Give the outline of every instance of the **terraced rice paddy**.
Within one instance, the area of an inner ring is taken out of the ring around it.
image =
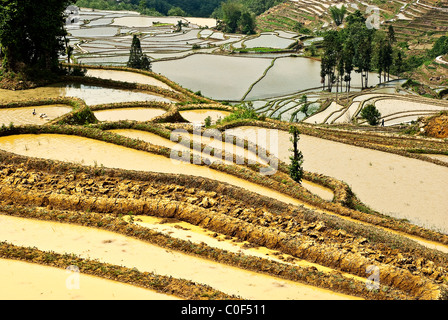
[[[227,143],[212,135],[212,138],[205,135],[200,135],[186,134],[181,132],[177,132],[174,134],[202,144],[205,144],[211,148],[218,148],[223,152],[238,155],[242,155],[242,157],[263,164],[268,164],[267,161],[259,157],[256,153],[245,149],[231,143]],[[165,139],[155,134],[143,131],[133,130],[112,130],[111,132],[135,139],[140,139],[153,144],[170,148],[174,150],[184,151],[189,151],[191,148],[181,145],[179,140],[172,136],[171,140]],[[302,185],[311,192],[328,201],[332,200],[334,196],[333,192],[329,189],[305,180]],[[192,151],[194,153],[199,155],[204,159],[209,159],[210,162],[216,161],[220,161],[229,165],[234,164],[232,161],[225,160],[215,157],[210,156],[210,154]]]
[[[187,286],[190,281],[206,284],[203,290],[215,290],[216,294],[222,294],[247,299],[352,299],[370,296],[364,285],[368,274],[348,270],[338,273],[342,283],[357,283],[355,291],[338,291],[317,283],[313,280],[295,282],[291,276],[279,277],[274,274],[259,274],[252,262],[242,268],[204,257],[197,257],[150,243],[114,232],[98,230],[99,221],[94,228],[66,223],[27,219],[5,215],[0,215],[3,240],[20,247],[33,246],[44,252],[52,251],[52,256],[69,253],[81,259],[91,259],[113,266],[119,265],[123,272],[152,272],[159,277],[169,276],[170,281],[177,281]],[[58,160],[64,163],[76,163],[85,169],[87,165],[104,172],[96,179],[74,179],[62,189],[57,179],[70,179],[69,176],[53,176],[54,188],[59,191],[49,198],[45,208],[31,209],[43,213],[58,210],[57,197],[75,197],[79,194],[97,192],[97,179],[109,179],[106,170],[130,170],[162,175],[191,176],[197,181],[204,178],[238,188],[241,196],[248,192],[258,195],[244,205],[248,205],[259,196],[279,202],[280,206],[294,205],[289,210],[313,210],[317,213],[326,215],[325,210],[281,192],[215,169],[184,163],[174,164],[173,160],[161,155],[75,135],[51,134],[28,135],[22,134],[0,137],[0,149],[27,157],[47,159],[34,161]],[[159,232],[172,241],[186,241],[197,246],[203,246],[249,259],[259,259],[273,268],[277,266],[315,272],[331,282],[338,266],[316,259],[308,259],[304,256],[263,241],[254,246],[252,235],[241,237],[239,231],[233,234],[205,223],[195,222],[194,214],[179,220],[180,216],[165,216],[151,210],[152,216],[129,213],[118,223],[140,228],[139,235],[148,232]],[[104,203],[104,209],[100,209],[104,200],[122,201],[138,190],[149,192],[129,199],[157,202],[159,210],[169,203],[177,207],[173,201],[185,200],[185,205],[177,208],[184,210],[191,206],[204,214],[210,209],[224,219],[231,219],[222,211],[229,204],[234,210],[245,202],[227,203],[226,194],[178,186],[173,198],[167,202],[160,194],[169,184],[161,189],[133,186],[125,182],[102,182],[103,195],[98,197],[90,215],[91,219],[97,216],[95,212],[115,208]],[[171,141],[156,134],[137,130],[122,129],[107,131],[113,134],[157,146],[172,148],[176,141]],[[304,180],[303,188],[331,203],[335,194],[321,185]],[[153,299],[167,299],[183,297],[177,290],[175,294],[156,293],[150,286],[145,289],[132,288],[137,295],[140,289],[146,292],[140,298]],[[4,180],[0,194],[6,191],[8,183],[19,180],[9,180],[7,176],[21,174],[19,169],[2,169],[0,178]],[[114,299],[127,294],[130,298],[134,294],[128,285],[107,289]],[[309,143],[310,147],[330,150],[330,154],[350,154],[341,149],[333,150],[324,144],[326,140],[318,139]],[[63,293],[53,292],[57,296],[71,299],[92,297],[82,292],[75,293],[62,289]],[[280,160],[287,156],[287,134],[279,132]],[[248,230],[253,222],[261,228],[269,228],[271,223],[253,220],[244,220],[243,230]],[[23,195],[39,194],[40,187],[30,182],[22,187],[31,191],[22,191]],[[48,174],[43,172],[37,176],[30,172],[27,181],[38,181]],[[51,281],[44,286],[38,283],[32,284],[50,292],[54,287]],[[308,149],[304,148],[305,157],[312,163],[317,163]],[[329,230],[319,222],[319,227],[314,224],[309,230]],[[87,291],[91,282],[82,277],[81,283]],[[98,291],[110,285],[106,282],[96,284]],[[31,277],[34,271],[28,269],[17,269]],[[130,115],[134,108],[115,109]],[[115,215],[106,211],[104,219],[116,219]],[[271,212],[263,211],[264,217],[272,222]],[[200,142],[208,144],[213,141],[203,136]],[[305,167],[322,173],[323,167]],[[318,235],[319,241],[312,246],[321,245],[325,238]],[[82,207],[85,201],[73,199],[74,203]],[[199,137],[187,133],[186,137],[195,140]],[[237,134],[238,130],[227,130],[226,134]],[[122,200],[113,196],[115,192],[121,193]],[[243,157],[248,159],[252,157],[246,150]],[[32,299],[34,290],[26,288]],[[226,144],[217,143],[217,147],[226,148]],[[258,212],[248,208],[245,214]],[[61,212],[57,215],[61,220],[66,214]],[[223,224],[231,227],[233,219]],[[86,186],[69,186],[72,182]],[[61,201],[68,207],[71,200]],[[320,163],[326,162],[319,153]],[[3,270],[9,270],[10,266],[2,266]],[[232,147],[231,154],[239,153]],[[54,194],[48,187],[45,192]],[[365,240],[355,240],[366,245]],[[338,170],[338,178],[344,175]],[[56,297],[48,293],[48,299]],[[255,162],[264,163],[255,157]],[[17,199],[16,205],[23,203]]]
[[[30,157],[44,158],[50,160],[56,160],[91,166],[103,166],[107,168],[116,168],[128,170],[134,170],[181,174],[187,172],[191,175],[210,178],[216,180],[229,183],[252,191],[287,203],[299,205],[303,204],[301,201],[271,190],[230,175],[219,172],[206,167],[202,167],[157,155],[134,150],[115,145],[75,136],[61,135],[21,135],[0,138],[0,143],[1,149],[7,151]]]
[[[94,77],[104,79],[134,83],[138,83],[143,84],[155,86],[165,89],[170,90],[174,90],[172,88],[161,81],[154,79],[154,78],[139,74],[129,72],[110,70],[92,69],[88,69],[86,76]]]
[[[211,110],[204,109],[200,110],[193,110],[181,111],[180,113],[183,118],[188,121],[192,123],[199,123],[203,125],[205,124],[205,119],[209,117],[210,117],[212,123],[216,123],[217,119],[222,119],[231,114],[230,113],[230,112],[225,111]]]
[[[290,58],[288,57],[276,59],[272,68],[268,72],[264,78],[255,85],[246,97],[249,100],[254,100],[272,97],[275,96],[285,96],[296,92],[305,91],[312,88],[320,87],[320,63],[310,59],[302,58]],[[298,77],[297,74],[298,69],[302,74],[307,76]]]
[[[412,94],[400,93],[381,93],[379,89],[371,91],[374,93],[359,94],[352,98],[350,102],[343,105],[333,102],[324,110],[306,119],[305,122],[309,123],[326,124],[333,124],[350,123],[354,121],[358,121],[362,124],[367,123],[360,116],[360,111],[367,105],[372,104],[377,108],[385,122],[385,126],[391,126],[415,122],[421,117],[429,116],[447,110],[448,104],[444,101],[439,101],[432,99],[423,99],[417,100]]]
[[[77,26],[68,25],[72,44],[77,50],[77,57],[80,62],[90,64],[100,64],[125,65],[129,57],[129,52],[132,40],[132,34],[142,32],[143,36],[141,43],[144,51],[151,57],[156,59],[188,54],[192,53],[192,44],[198,44],[204,48],[211,46],[217,46],[231,39],[239,40],[239,37],[215,34],[203,39],[198,38],[199,28],[208,27],[215,27],[216,19],[169,17],[147,17],[138,15],[134,13],[116,13],[108,11],[97,11],[93,14],[85,9],[80,10],[81,23]],[[181,32],[173,32],[179,20],[187,25]]]
[[[153,71],[164,75],[183,86],[194,91],[201,91],[202,95],[220,100],[240,100],[245,94],[250,85],[257,81],[263,74],[264,70],[269,67],[271,63],[271,59],[255,59],[240,57],[233,57],[197,54],[182,59],[167,61],[162,61],[153,63]]]
[[[77,290],[67,290],[66,283],[71,271],[37,265],[30,263],[4,259],[0,259],[0,280],[4,288],[8,288],[8,290],[1,290],[0,297],[3,300],[169,300],[176,299],[176,297],[137,287],[83,274],[79,274],[77,281],[81,284]],[[75,288],[76,282],[73,283]]]
[[[392,24],[396,31],[396,36],[398,41],[411,41],[422,36],[428,37],[428,32],[432,32],[435,34],[443,34],[446,23],[446,4],[438,2],[435,0],[405,2],[397,0],[379,3],[362,1],[358,0],[352,1],[343,1],[336,3],[334,1],[300,0],[291,0],[277,7],[274,12],[268,12],[261,15],[258,20],[259,25],[263,28],[268,28],[275,24],[277,28],[284,29],[290,28],[290,20],[297,20],[302,21],[308,24],[310,28],[328,27],[334,23],[328,8],[334,6],[341,8],[344,4],[350,13],[357,9],[363,12],[371,12],[372,8],[376,7],[380,8],[379,12],[381,24]]]
[[[266,48],[287,49],[291,45],[295,43],[295,40],[280,37],[275,34],[270,33],[266,34],[262,34],[254,39],[249,39],[244,41],[244,46],[247,48]]]
[[[319,63],[305,59],[298,59],[293,62],[279,61],[274,65],[273,59],[282,55],[262,55],[267,59],[259,59],[248,55],[245,59],[208,55],[221,48],[237,47],[237,43],[248,48],[263,47],[286,48],[297,41],[298,34],[281,31],[272,32],[246,38],[242,36],[226,34],[208,29],[199,29],[198,26],[213,27],[216,21],[184,17],[183,21],[189,21],[191,25],[183,28],[182,32],[173,32],[172,25],[176,24],[180,17],[149,17],[111,13],[98,11],[98,15],[91,18],[89,23],[73,30],[73,42],[78,60],[86,64],[98,64],[125,65],[127,61],[133,33],[140,31],[144,34],[141,40],[143,51],[153,59],[153,71],[160,73],[185,87],[194,91],[200,91],[204,95],[213,99],[238,101],[243,98],[251,100],[293,93],[297,91],[308,89],[302,78],[297,85],[291,85],[298,80],[279,82],[281,70],[294,70],[300,67],[306,73],[319,75],[319,72],[312,72],[307,65],[312,64],[319,69]],[[110,37],[88,37],[96,32],[105,36],[108,30]],[[271,82],[287,84],[286,88],[277,85],[270,90]],[[321,80],[316,78],[314,87],[319,87]],[[268,79],[258,83],[266,73]],[[153,22],[159,22],[160,26],[153,25]],[[192,50],[193,45],[201,48]],[[195,55],[202,52],[207,55]],[[110,35],[117,30],[116,35]]]
[[[260,299],[268,294],[271,299],[346,299],[350,297],[332,293],[299,284],[291,281],[279,280],[271,277],[221,265],[186,255],[172,252],[168,252],[164,249],[137,240],[98,230],[49,222],[33,221],[7,217],[0,217],[2,221],[1,225],[3,237],[25,246],[37,246],[43,249],[59,252],[72,252],[82,257],[98,259],[102,261],[126,266],[144,271],[149,271],[195,281],[204,281],[225,292],[251,299]],[[142,298],[150,298],[147,293]],[[71,243],[73,245],[68,248],[67,243]],[[123,290],[118,293],[124,294]]]
[[[144,52],[153,59],[152,67],[154,72],[159,73],[178,83],[182,86],[212,99],[236,102],[242,100],[251,101],[263,106],[259,111],[286,121],[292,120],[299,121],[313,114],[323,101],[315,101],[310,113],[305,114],[298,112],[303,105],[295,100],[304,94],[310,96],[316,93],[323,99],[327,96],[321,91],[320,74],[320,62],[302,57],[297,58],[278,54],[271,54],[236,56],[231,57],[212,54],[221,50],[264,47],[284,49],[298,40],[299,34],[282,31],[266,32],[259,35],[246,37],[226,34],[209,29],[199,29],[199,25],[213,27],[213,20],[204,20],[198,24],[193,23],[193,18],[165,17],[149,17],[100,11],[95,15],[87,11],[87,16],[93,16],[88,24],[80,26],[78,32],[93,32],[97,29],[99,35],[109,28],[119,28],[118,34],[108,37],[89,38],[76,35],[73,41],[85,40],[76,46],[79,61],[88,64],[100,64],[123,65],[127,62],[133,33],[142,32],[142,47]],[[350,123],[358,116],[360,105],[354,102],[351,106],[345,106],[347,110],[325,111],[316,118],[305,120],[311,123]],[[386,126],[414,121],[420,116],[431,114],[430,110],[405,114],[383,114]],[[129,80],[124,74],[115,73],[111,75],[99,70],[90,70],[90,74],[105,78],[144,83],[149,80],[139,76]],[[311,10],[308,14],[320,14],[328,9],[329,3],[317,4],[312,0],[304,6],[298,1],[299,10]],[[360,90],[360,76],[354,75],[352,79],[352,93]],[[173,27],[180,19],[189,24],[180,32],[175,32]],[[369,86],[378,86],[378,76],[372,72],[369,76]],[[376,92],[394,91],[394,87],[380,86]],[[320,38],[305,40],[304,45],[308,46]],[[298,69],[301,74],[307,76],[297,77]],[[192,49],[193,44],[201,49]],[[357,3],[362,9],[365,4]]]
[[[162,109],[150,108],[128,108],[124,109],[120,109],[106,110],[95,111],[94,114],[96,118],[100,121],[119,121],[123,120],[140,121],[148,121],[153,119],[166,113],[166,110]]]
[[[179,17],[145,17],[130,13],[80,11],[85,22],[78,29],[72,25],[72,41],[79,41],[76,54],[80,61],[125,65],[133,33],[142,32],[143,49],[153,60],[153,72],[135,73],[128,69],[88,68],[88,84],[51,86],[18,92],[0,91],[2,123],[0,143],[0,282],[12,287],[6,298],[17,299],[20,290],[27,293],[19,298],[74,299],[376,299],[445,299],[447,295],[448,229],[445,190],[448,172],[443,156],[448,152],[443,140],[390,135],[381,131],[372,133],[359,126],[355,132],[331,126],[359,120],[360,107],[374,102],[389,126],[445,109],[445,102],[421,98],[401,88],[399,82],[359,92],[355,77],[351,93],[321,92],[318,60],[280,55],[214,55],[215,50],[271,45],[283,49],[298,40],[296,33],[277,31],[251,38],[226,34],[198,26],[212,26],[214,20],[182,18],[192,23],[178,34],[170,24],[176,24]],[[205,129],[196,125],[210,115],[213,125],[234,111],[233,107],[211,100],[249,101],[256,112],[267,116],[266,121],[242,119]],[[291,143],[288,128],[292,118],[303,132],[298,145],[304,156],[304,179],[299,185],[288,174]],[[69,290],[67,284],[69,266],[79,267],[81,289]],[[296,1],[306,14],[324,13],[328,1],[315,8],[312,4]],[[70,105],[41,105],[61,96],[79,98]],[[83,123],[79,118],[89,107],[99,122]],[[40,124],[29,111],[47,112],[49,119]],[[372,268],[380,274],[372,291]],[[243,139],[222,141],[221,133]],[[262,171],[275,163],[275,170],[266,175]],[[174,130],[187,142],[180,145]],[[203,48],[193,50],[193,43]],[[179,155],[187,154],[182,163]]]
[[[433,164],[373,150],[365,149],[303,135],[301,135],[299,147],[304,156],[304,168],[309,171],[322,173],[328,176],[336,177],[348,183],[353,191],[367,205],[388,215],[401,219],[407,219],[416,224],[430,228],[435,228],[444,233],[448,232],[447,216],[444,187],[448,178],[448,168]],[[278,147],[274,150],[282,161],[287,161],[290,155],[289,147],[289,133],[280,131],[278,135]],[[255,141],[257,134],[257,130],[267,130],[254,127],[242,127],[230,130],[230,134]]]
[[[439,160],[444,161],[442,162],[447,162],[448,164],[448,155],[444,155],[432,154],[427,154],[426,156]]]
[[[11,92],[8,90],[0,89],[0,103],[3,104],[22,100],[23,101],[33,99],[44,99],[62,97],[73,97],[82,99],[89,105],[93,105],[114,103],[140,101],[174,102],[173,100],[168,98],[149,93],[125,90],[115,89],[89,85],[77,84],[61,84],[31,89]]]

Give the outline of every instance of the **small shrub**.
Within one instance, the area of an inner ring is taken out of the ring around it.
[[[204,121],[205,121],[205,127],[210,127],[212,122],[212,120],[210,116],[209,116],[207,117],[206,117]]]
[[[224,118],[221,123],[231,122],[231,121],[247,119],[260,120],[260,118],[254,109],[253,106],[252,102],[242,102],[244,103],[235,106],[236,110],[232,113]],[[265,119],[265,116],[262,118]]]
[[[378,110],[374,105],[370,104],[371,105],[368,105],[362,109],[360,114],[362,118],[366,120],[369,124],[373,126],[378,124],[381,117],[381,113]]]
[[[75,66],[72,71],[71,74],[71,75],[76,76],[85,76],[86,72],[87,74],[87,69],[85,67],[83,68],[80,66]]]
[[[69,124],[76,125],[86,125],[92,123],[97,123],[98,121],[93,113],[90,108],[86,107],[85,107],[72,115],[71,119],[67,120],[68,125]]]

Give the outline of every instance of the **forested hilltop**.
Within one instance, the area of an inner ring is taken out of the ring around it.
[[[186,1],[182,0],[123,0],[119,1],[115,0],[78,0],[76,3],[77,6],[97,9],[102,10],[127,10],[136,11],[146,15],[163,15],[183,16],[206,17],[216,16],[222,3],[227,0],[190,0]],[[278,4],[284,2],[284,0],[232,0],[241,4],[254,14],[258,15]]]

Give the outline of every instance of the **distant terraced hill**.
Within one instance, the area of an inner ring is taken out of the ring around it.
[[[374,7],[379,9],[380,19],[382,26],[391,24],[396,28],[397,41],[406,41],[418,49],[423,47],[433,39],[447,33],[448,31],[448,0],[428,0],[406,1],[394,0],[390,1],[382,0],[365,0],[361,1],[355,0],[340,0],[336,1],[328,0],[291,0],[270,9],[258,17],[258,28],[262,31],[277,29],[286,30],[292,30],[297,26],[297,22],[304,24],[307,28],[313,31],[330,28],[335,26],[328,8],[332,6],[340,7],[344,4],[350,13],[358,9],[362,12],[372,16]]]
[[[359,10],[377,27],[386,31],[390,24],[394,27],[397,45],[404,49],[406,58],[415,57],[417,61],[421,61],[421,66],[413,70],[408,76],[428,85],[435,86],[446,85],[448,81],[447,75],[448,65],[436,60],[431,61],[432,57],[427,57],[427,50],[431,49],[438,38],[444,35],[448,35],[448,0],[394,0],[390,1],[382,0],[289,0],[272,8],[257,17],[258,31],[287,30],[303,33],[305,31],[301,26],[309,30],[309,34],[317,35],[321,31],[337,28],[331,15],[329,8],[333,6],[340,8],[344,5],[347,9],[347,14]]]

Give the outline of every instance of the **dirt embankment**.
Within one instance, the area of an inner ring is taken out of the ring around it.
[[[152,290],[162,293],[185,299],[195,300],[222,299],[230,299],[232,300],[240,298],[223,293],[208,286],[182,279],[178,279],[168,276],[159,275],[147,272],[142,272],[134,268],[132,269],[121,266],[109,264],[87,259],[83,259],[71,254],[60,254],[53,252],[47,252],[39,250],[35,248],[26,248],[9,244],[4,242],[0,242],[0,258],[12,259],[20,261],[24,261],[64,269],[74,265],[78,266],[81,273],[126,283]]]
[[[19,157],[0,152],[0,207],[3,213],[106,228],[163,245],[170,249],[184,251],[214,260],[259,272],[263,272],[297,281],[371,299],[437,299],[446,298],[447,271],[447,256],[415,244],[402,237],[388,233],[374,226],[352,221],[275,201],[227,184],[207,179],[181,175],[148,173],[100,168],[82,168],[77,165]],[[335,273],[327,274],[313,269],[270,264],[265,259],[255,260],[225,252],[219,252],[204,243],[197,246],[181,242],[173,249],[173,238],[154,239],[159,236],[118,219],[124,215],[150,215],[165,219],[176,219],[247,242],[252,246],[265,247],[292,256],[292,260],[303,259],[333,269]],[[327,185],[342,192],[335,192],[337,203],[325,203],[318,207],[337,213],[351,217],[363,214],[347,208],[351,198],[346,188],[335,181],[327,181]],[[366,291],[364,282],[344,278],[339,275],[345,272],[363,278],[367,277],[366,268],[373,265],[380,269],[382,288],[377,292]],[[287,170],[280,165],[280,172],[271,185],[287,194],[297,191],[281,182]],[[74,129],[77,127],[65,127],[76,133],[104,139],[102,130]],[[140,148],[165,154],[167,150],[141,144]],[[253,171],[249,169],[238,173],[248,180],[254,179]],[[308,173],[307,178],[320,183],[325,178]],[[334,138],[352,140],[351,136],[346,138],[342,132],[338,132]],[[365,214],[368,219],[385,220],[378,216]],[[282,126],[272,121],[265,125],[277,128]],[[177,106],[167,110],[177,114]],[[32,130],[19,128],[18,132]],[[116,224],[110,222],[117,218]],[[64,210],[72,212],[67,215]]]
[[[366,239],[355,232],[350,232],[350,227],[346,225],[347,232],[334,220],[321,220],[316,217],[307,220],[302,217],[312,214],[303,209],[289,209],[275,213],[261,206],[257,206],[255,200],[250,204],[210,190],[201,189],[201,185],[191,188],[175,184],[162,184],[155,181],[126,179],[119,176],[111,176],[101,172],[94,174],[84,171],[60,174],[30,169],[25,166],[3,165],[0,172],[0,200],[3,207],[18,205],[44,207],[50,210],[55,209],[119,215],[136,214],[152,215],[164,218],[173,218],[201,226],[207,229],[247,241],[256,246],[263,246],[289,254],[296,258],[304,259],[344,272],[366,277],[366,267],[370,265],[378,265],[382,275],[381,284],[398,289],[415,298],[426,299],[440,298],[443,294],[442,286],[447,274],[446,265],[446,257],[419,254],[417,249],[393,249],[387,244]],[[329,281],[320,285],[330,287],[335,284]]]
[[[447,138],[448,136],[448,113],[444,113],[439,115],[427,118],[422,121],[424,130],[426,135],[430,137],[441,138]]]

